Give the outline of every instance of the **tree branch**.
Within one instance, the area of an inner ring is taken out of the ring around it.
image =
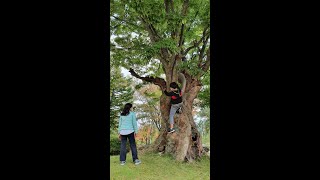
[[[171,11],[174,12],[174,1],[172,0],[168,0],[170,1]]]
[[[189,5],[189,0],[184,0],[183,4],[182,15],[185,16],[187,12]]]
[[[182,13],[183,18],[186,14],[189,6],[189,0],[184,0],[183,4]],[[181,26],[180,38],[179,43],[179,47],[182,45],[183,39],[184,23],[183,22]]]
[[[195,20],[199,12],[200,11],[197,11],[194,18],[193,19],[192,23],[190,23],[190,25],[187,31],[187,32],[190,31],[191,27],[191,26]]]
[[[206,73],[210,66],[210,45],[209,48],[207,50],[206,54],[207,56],[206,61],[204,65],[202,65],[201,70],[202,68],[202,72],[201,72],[197,75],[197,79],[198,79]]]
[[[174,1],[172,0],[164,0],[165,7],[166,13],[166,17],[168,21],[170,17],[169,15],[170,13],[174,13]],[[176,35],[177,37],[177,32],[175,27],[170,34],[172,39],[175,39]]]
[[[170,6],[169,4],[170,0],[164,0],[165,8],[167,14],[169,14],[170,10],[169,7],[170,9],[169,5]]]
[[[184,52],[183,54],[184,56],[187,55],[188,52],[192,49],[198,47],[202,40],[202,37],[198,42],[194,41],[193,44],[193,46],[188,47]]]
[[[190,24],[189,29],[188,27],[187,32],[189,32],[193,23],[195,20],[199,12],[200,11],[197,11],[194,18],[193,19],[193,20]],[[184,39],[183,37],[181,45],[182,44],[183,46],[185,39],[185,37]]]
[[[167,16],[170,12],[170,9],[172,13],[174,11],[174,7],[173,0],[164,0],[165,9]]]
[[[189,78],[189,80],[192,78],[190,73],[189,72],[188,70],[187,72],[186,68],[184,71],[183,69],[181,73],[184,74],[184,75],[186,79],[187,82]]]
[[[202,67],[203,71],[205,72],[209,69],[210,65],[210,45],[208,49],[207,50],[207,54],[206,52],[207,56],[207,60],[206,62]]]
[[[140,17],[139,17],[141,21],[142,21],[145,26],[145,27],[149,34],[149,36],[152,42],[153,43],[157,41],[157,37],[159,37],[156,30],[155,29],[151,23],[148,23],[142,16]]]
[[[197,54],[192,54],[191,59],[190,57],[190,61],[194,60],[192,59],[195,58]]]
[[[113,50],[126,50],[124,51],[136,49],[133,45],[133,47],[123,47],[118,45],[118,46],[117,48],[117,45],[116,45],[112,43],[110,43],[110,49]]]
[[[126,21],[128,20],[122,19],[113,15],[111,16],[113,17],[117,20],[123,22],[124,22],[129,25],[136,26],[134,27],[142,28],[136,24]]]
[[[131,27],[132,26],[136,27],[136,28],[141,29],[141,26],[138,25],[127,21],[128,20],[121,19],[115,16],[112,16],[117,20],[119,21],[117,22],[121,22],[119,24],[115,25],[116,26],[109,28],[113,30],[117,28],[119,27],[117,26],[119,26],[124,22],[126,26],[127,24],[128,29],[132,30],[130,31],[140,35],[142,34],[141,31],[137,31]],[[130,26],[128,25],[132,25]]]
[[[168,59],[169,55],[168,49],[166,48],[161,48],[160,51],[160,58],[159,58],[162,64],[163,64],[166,68],[169,62],[167,59]]]
[[[136,6],[134,8],[137,13],[142,14],[139,16],[138,17],[142,22],[145,26],[146,30],[148,31],[149,35],[150,38],[153,43],[157,41],[157,37],[161,38],[158,34],[156,30],[152,24],[148,21],[148,17],[143,15],[145,14],[144,13],[138,10],[138,4],[136,1]]]
[[[180,38],[178,47],[181,47],[182,46],[183,34],[184,28],[184,24],[181,25]]]
[[[190,47],[185,50],[184,55],[186,55],[190,50],[199,46],[201,42],[203,42],[206,37],[205,36],[207,35],[206,32],[209,27],[208,25],[204,30],[203,32],[203,36],[201,37],[199,41],[194,41],[194,42],[193,46]]]
[[[161,90],[162,89],[166,87],[166,81],[164,79],[157,77],[156,78],[148,76],[146,77],[142,77],[137,74],[131,67],[129,71],[131,74],[131,75],[137,78],[147,82],[150,82],[156,85],[160,86]]]
[[[204,55],[203,56],[206,47],[207,45],[208,40],[210,36],[209,34],[203,42],[203,44],[201,50],[198,52],[200,52],[199,56],[199,60],[198,67],[201,67],[202,62]]]

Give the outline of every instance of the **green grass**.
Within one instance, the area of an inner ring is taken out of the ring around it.
[[[180,163],[175,161],[171,156],[165,155],[160,156],[159,154],[151,153],[144,154],[138,156],[142,163],[139,165],[133,165],[131,153],[128,153],[126,162],[128,162],[123,166],[121,166],[119,160],[119,156],[110,156],[110,180],[124,180],[128,179],[133,180],[163,180],[161,179],[170,180],[172,179],[177,180],[191,180],[198,179],[205,180],[210,179],[210,161],[208,157],[202,157],[201,161],[197,161],[190,163]]]
[[[203,136],[202,139],[202,143],[209,147],[210,147],[210,134]]]

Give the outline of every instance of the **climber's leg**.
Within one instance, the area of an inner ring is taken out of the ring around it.
[[[182,106],[182,103],[178,103],[180,104],[172,104],[170,110],[169,120],[170,124],[170,130],[168,131],[172,131],[172,130],[174,126],[174,116],[176,112],[179,108],[180,107]]]
[[[177,104],[178,108],[176,112],[177,114],[181,114],[182,112],[182,103],[178,103],[180,104]],[[179,105],[179,106],[178,107],[178,105]]]
[[[170,128],[173,128],[174,120],[174,115],[177,109],[176,108],[174,105],[175,104],[171,105],[169,117]]]

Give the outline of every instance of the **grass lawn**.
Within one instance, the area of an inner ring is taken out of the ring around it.
[[[110,179],[113,180],[154,180],[163,180],[161,179],[169,180],[173,179],[174,180],[193,180],[197,179],[202,180],[210,180],[210,161],[208,157],[203,157],[202,161],[196,161],[192,163],[180,163],[175,161],[171,156],[165,155],[160,156],[159,154],[149,153],[138,155],[142,163],[139,165],[134,165],[132,161],[132,156],[130,151],[127,155],[127,163],[123,166],[121,166],[119,160],[119,156],[110,156]]]

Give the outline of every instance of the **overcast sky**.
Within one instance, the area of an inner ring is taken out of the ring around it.
[[[130,75],[129,70],[125,69],[126,68],[121,67],[121,74],[122,72],[123,76],[128,77]]]

